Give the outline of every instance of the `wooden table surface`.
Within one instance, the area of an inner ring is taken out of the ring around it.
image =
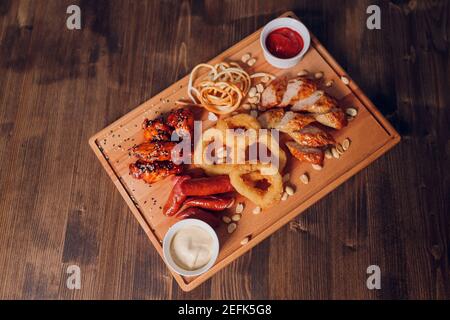
[[[450,1],[415,1],[331,0],[217,1],[0,0],[0,297],[14,299],[338,299],[450,299],[449,267],[450,101]],[[89,137],[189,72],[192,67],[213,57],[288,9],[295,12],[374,102],[402,135],[400,144],[297,218],[300,228],[295,231],[286,226],[191,293],[181,291],[88,146]],[[366,29],[366,6],[376,3],[381,7],[381,30]],[[68,30],[66,9],[72,3],[81,7],[82,30]],[[66,286],[68,265],[79,265],[81,272],[81,290],[69,290]],[[368,265],[378,265],[381,270],[381,290],[367,290]]]

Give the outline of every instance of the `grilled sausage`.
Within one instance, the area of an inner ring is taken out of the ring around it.
[[[188,196],[184,194],[181,189],[181,185],[186,181],[190,180],[191,178],[192,177],[186,175],[184,176],[177,177],[177,179],[167,201],[164,206],[163,211],[164,215],[168,216],[172,216],[177,213],[179,209],[180,209],[187,197]]]
[[[182,211],[176,215],[176,218],[181,219],[186,219],[190,218],[202,220],[204,222],[208,224],[213,228],[219,227],[220,223],[220,219],[215,215],[214,215],[207,211],[199,208],[194,207],[190,207]]]
[[[195,197],[189,198],[185,201],[183,205],[187,208],[192,207],[197,207],[214,211],[221,211],[231,207],[234,203],[234,197],[230,196],[206,196],[202,197]]]
[[[181,185],[181,191],[184,195],[189,196],[205,196],[224,193],[235,191],[230,182],[229,175],[222,175],[218,176],[203,178],[191,179],[184,181]]]

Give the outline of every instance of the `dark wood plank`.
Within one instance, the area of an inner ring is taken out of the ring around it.
[[[332,0],[312,1],[279,0],[275,1],[111,1],[1,0],[0,6],[0,192],[0,298],[96,299],[344,299],[450,299],[449,262],[449,166],[450,95],[448,88],[449,60],[450,6],[449,1],[341,1],[338,7]],[[286,10],[293,10],[310,28],[394,125],[404,138],[400,145],[308,210],[295,221],[295,228],[285,227],[191,293],[181,291],[89,149],[87,141],[90,136],[183,76],[194,66],[213,57]],[[82,31],[70,31],[65,28],[66,7],[78,3],[82,11]],[[380,5],[382,12],[382,30],[365,29],[366,7],[374,2]],[[366,286],[366,267],[378,264],[382,272],[382,290],[369,291]],[[67,267],[73,264],[81,267],[82,289],[73,291],[66,288]]]

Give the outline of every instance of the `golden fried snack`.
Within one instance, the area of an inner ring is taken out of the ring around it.
[[[216,124],[216,128],[222,132],[224,136],[225,142],[230,151],[231,159],[232,164],[244,164],[246,160],[246,151],[249,145],[256,143],[259,129],[261,129],[259,122],[253,117],[247,114],[239,114],[224,119],[220,119]]]
[[[242,113],[224,119],[220,119],[217,123],[216,128],[224,132],[228,129],[242,129],[246,130],[251,129],[257,130],[261,129],[261,126],[257,120],[253,117],[247,114]]]
[[[262,174],[262,169],[267,166],[260,164],[258,165],[241,165],[233,169],[230,173],[230,182],[237,192],[262,208],[267,208],[280,201],[283,190],[282,176],[278,172],[272,175],[266,175]]]
[[[208,155],[207,152],[209,152],[208,146],[215,147],[216,151],[221,148],[226,148],[224,141],[224,136],[223,132],[215,128],[211,128],[203,132],[201,141],[199,141],[195,147],[194,152],[194,165],[203,169],[207,175],[218,175],[229,174],[233,166],[232,164],[224,163],[219,163],[212,161],[214,159],[208,159]]]

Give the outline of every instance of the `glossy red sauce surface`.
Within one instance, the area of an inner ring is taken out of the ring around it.
[[[266,40],[266,46],[270,53],[275,56],[279,58],[286,59],[291,58],[295,56],[300,53],[303,48],[304,44],[303,38],[301,37],[299,33],[287,27],[283,27],[275,30],[271,32],[268,36]]]

